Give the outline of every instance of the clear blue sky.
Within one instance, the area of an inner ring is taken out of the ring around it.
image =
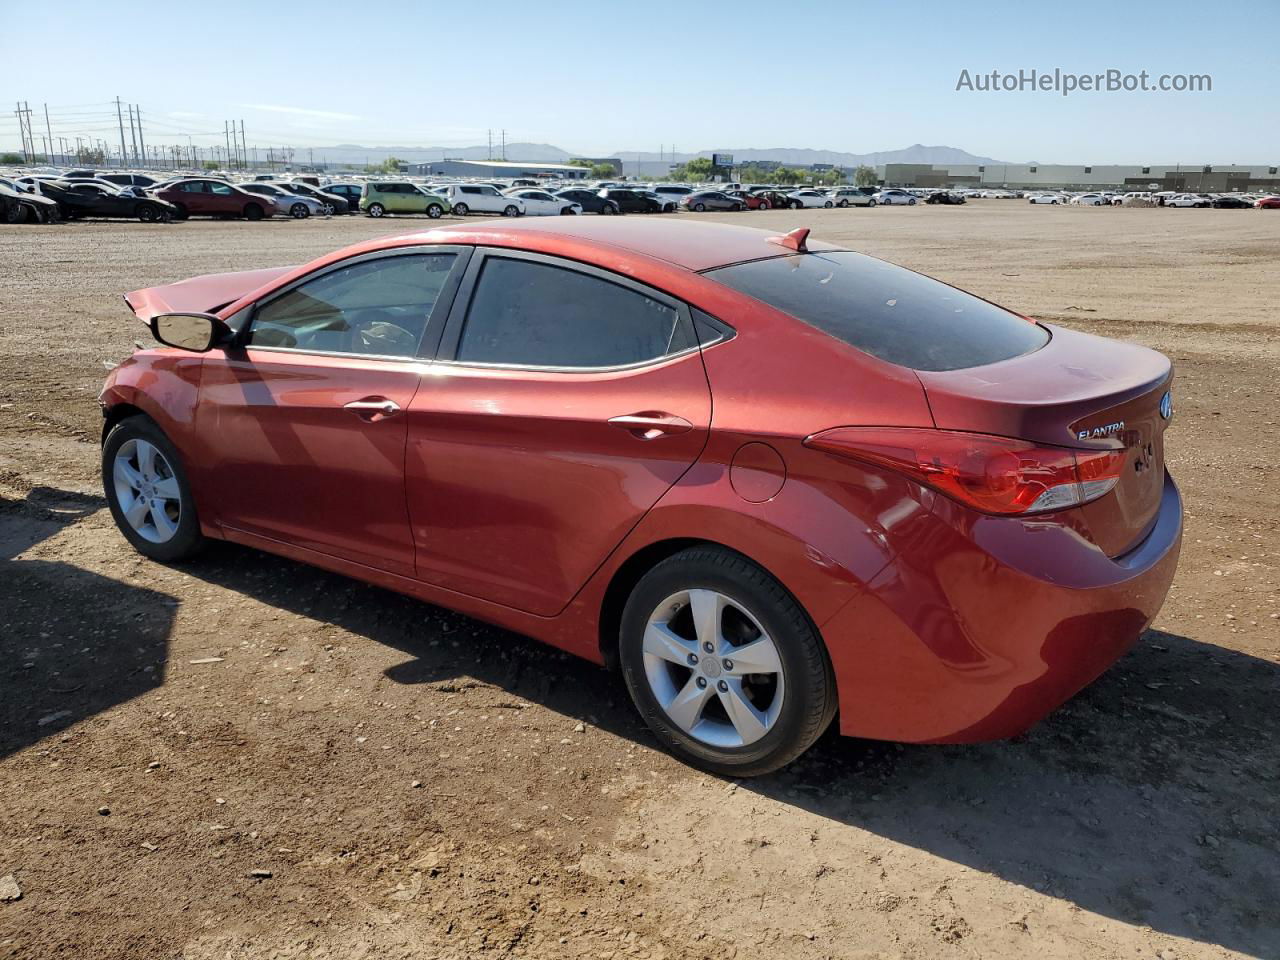
[[[1085,2],[1047,5],[938,2],[779,4],[777,0],[630,4],[489,2],[247,3],[152,8],[144,15],[68,0],[53,17],[8,15],[6,32],[51,30],[51,42],[5,42],[0,69],[0,149],[18,144],[12,101],[25,99],[37,112],[36,134],[44,133],[41,105],[48,102],[56,135],[114,136],[114,96],[141,105],[150,143],[222,144],[223,119],[244,119],[249,145],[321,146],[338,143],[465,146],[485,142],[487,129],[506,129],[508,141],[544,142],[593,156],[623,150],[800,147],[867,152],[923,143],[946,144],[1003,160],[1076,163],[1168,162],[1275,163],[1280,155],[1276,102],[1280,2],[1249,0],[1216,6],[1208,2]],[[977,93],[955,91],[962,68],[974,73],[1056,68],[1079,73],[1102,71],[1211,74],[1214,89],[1209,93]]]

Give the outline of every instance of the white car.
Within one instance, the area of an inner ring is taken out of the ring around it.
[[[804,208],[819,207],[830,208],[835,205],[835,201],[829,196],[816,190],[798,190],[788,193],[787,197],[797,206]]]
[[[450,201],[452,208],[454,216],[464,216],[470,213],[493,213],[513,217],[521,215],[525,212],[525,204],[522,199],[505,195],[490,184],[453,184],[436,192]]]
[[[1071,203],[1078,205],[1087,205],[1094,206],[1105,205],[1106,201],[1101,193],[1085,193],[1072,198]]]
[[[524,204],[524,213],[531,216],[556,215],[577,215],[582,213],[582,205],[555,196],[543,190],[534,188],[514,188],[504,192],[507,196],[521,200]]]
[[[1028,202],[1032,204],[1044,204],[1057,205],[1063,202],[1058,195],[1046,193],[1035,194],[1028,197]]]
[[[1181,194],[1166,200],[1165,207],[1206,208],[1212,206],[1212,200],[1195,194]]]
[[[876,200],[871,196],[855,188],[849,187],[839,187],[827,191],[828,196],[840,207],[857,206],[876,206]]]
[[[875,196],[876,201],[882,205],[916,205],[918,202],[918,198],[902,190],[894,189],[880,190]]]

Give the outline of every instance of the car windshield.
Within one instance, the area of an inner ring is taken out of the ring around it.
[[[924,371],[953,370],[997,362],[1033,352],[1050,339],[1045,329],[993,304],[925,276],[852,251],[787,255],[708,270],[706,276],[766,303],[854,347],[890,363]]]

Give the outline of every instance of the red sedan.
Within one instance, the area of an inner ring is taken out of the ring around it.
[[[152,191],[153,195],[174,204],[178,209],[179,220],[193,215],[243,218],[255,221],[274,214],[274,204],[270,198],[244,190],[239,187],[217,179],[194,178],[179,180]]]
[[[919,742],[971,742],[1019,734],[1094,679],[1133,644],[1161,606],[1174,573],[1183,528],[1180,494],[1164,468],[1164,430],[1172,414],[1170,361],[1152,350],[1035,322],[917,273],[807,238],[707,222],[545,218],[535,222],[468,224],[371,241],[297,267],[208,276],[126,295],[164,347],[139,351],[112,371],[103,390],[103,484],[122,535],[142,554],[166,562],[189,556],[208,538],[231,540],[350,575],[522,632],[599,663],[618,665],[639,710],[663,744],[687,761],[730,776],[761,774],[800,755],[835,716],[844,735]]]
[[[1263,197],[1256,201],[1255,208],[1262,209],[1280,209],[1280,196],[1269,196]]]

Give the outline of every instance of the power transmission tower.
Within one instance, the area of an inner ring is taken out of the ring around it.
[[[245,140],[244,123],[243,118],[240,121],[240,139],[242,163],[243,166],[249,166],[248,148]]]

